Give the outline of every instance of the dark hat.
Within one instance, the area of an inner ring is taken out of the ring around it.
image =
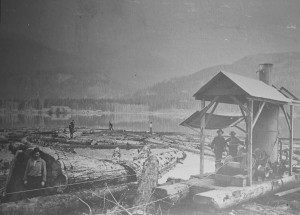
[[[230,135],[235,135],[237,133],[233,131],[232,132],[231,130]]]
[[[35,147],[32,152],[32,154],[36,154],[34,153],[39,152],[40,153],[41,152],[39,148],[37,147]]]
[[[222,135],[224,133],[222,129],[218,129],[217,132],[217,133],[222,132]]]

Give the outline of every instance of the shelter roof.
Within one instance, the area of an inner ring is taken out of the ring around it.
[[[206,112],[206,110],[202,109],[201,111],[197,111],[194,113],[180,124],[182,126],[190,127],[195,128],[200,128],[201,122],[202,117],[205,116],[205,119],[206,129],[223,129],[229,127],[233,124],[235,123],[242,118],[244,117],[242,116],[233,116],[221,115],[213,114],[211,115],[209,120],[208,121],[209,114],[204,112]]]
[[[194,95],[195,99],[199,100],[203,98],[208,101],[212,100],[216,96],[221,96],[220,102],[229,103],[233,103],[230,98],[226,98],[226,96],[235,96],[240,97],[241,100],[245,100],[247,96],[249,97],[271,101],[281,103],[289,103],[293,100],[289,99],[273,87],[259,80],[254,79],[231,73],[222,71],[221,71],[216,75],[196,92]]]

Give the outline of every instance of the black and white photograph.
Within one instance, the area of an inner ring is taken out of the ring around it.
[[[0,214],[7,215],[295,215],[300,214],[300,0],[0,0]]]

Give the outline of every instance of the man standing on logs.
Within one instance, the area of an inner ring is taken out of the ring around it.
[[[24,180],[24,184],[27,188],[29,190],[40,189],[40,188],[45,186],[47,170],[46,172],[46,164],[44,160],[40,157],[40,152],[39,148],[35,147],[32,153],[32,157],[28,160],[23,179]],[[34,191],[29,193],[29,196],[34,196],[38,192]]]
[[[226,146],[226,141],[224,137],[222,136],[224,132],[223,131],[222,129],[218,129],[217,132],[218,135],[214,138],[211,144],[211,149],[214,151],[215,155],[215,164],[216,168],[220,167],[221,163],[222,155],[225,150]]]
[[[235,136],[237,134],[233,131],[231,131],[230,134],[230,139],[229,137],[226,141],[227,144],[228,142],[229,154],[230,155],[234,158],[235,161],[236,159],[239,145],[244,143]]]
[[[73,138],[73,134],[75,130],[75,122],[76,121],[72,120],[69,125],[70,137],[71,140]]]
[[[111,131],[115,130],[113,128],[113,124],[109,121],[109,130]]]

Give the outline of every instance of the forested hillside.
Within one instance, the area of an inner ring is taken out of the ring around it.
[[[258,65],[264,63],[270,63],[274,64],[272,75],[273,84],[278,87],[284,86],[300,98],[300,89],[298,84],[300,79],[300,53],[296,52],[292,52],[290,53],[283,53],[261,54],[253,55],[245,57],[231,64],[225,65],[219,65],[207,68],[188,76],[179,77],[166,81],[158,83],[151,87],[138,92],[131,96],[131,99],[135,102],[149,105],[152,110],[173,108],[186,109],[194,109],[199,106],[199,102],[194,100],[193,96],[195,92],[213,76],[221,70],[228,72],[236,73],[248,77],[258,79],[258,74],[256,73],[258,69]]]

